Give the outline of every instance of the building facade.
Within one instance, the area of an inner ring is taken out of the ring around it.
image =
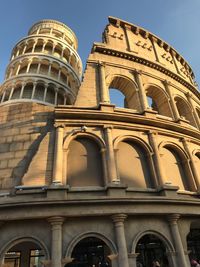
[[[161,267],[189,267],[191,259],[200,259],[200,171],[200,96],[191,67],[179,53],[167,43],[145,29],[113,17],[109,17],[109,21],[103,33],[102,43],[94,43],[82,79],[82,63],[77,51],[77,39],[72,30],[62,23],[52,20],[43,20],[33,25],[29,31],[28,36],[19,41],[14,48],[6,72],[4,81],[0,88],[0,257],[0,266],[15,267],[38,267],[42,266],[61,267],[100,267],[104,266],[121,267],[152,266],[154,260],[159,261]],[[119,92],[123,105],[118,107],[113,100],[113,92]]]

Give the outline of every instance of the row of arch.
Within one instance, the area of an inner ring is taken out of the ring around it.
[[[8,79],[18,75],[25,74],[33,74],[44,75],[57,80],[60,82],[67,84],[67,86],[71,87],[78,86],[80,85],[80,81],[79,79],[71,68],[70,69],[63,64],[60,64],[60,62],[54,61],[50,61],[49,59],[45,58],[39,58],[36,57],[32,58],[26,58],[23,60],[15,62],[10,65],[9,66],[6,73],[6,79]]]
[[[109,89],[110,95],[110,99],[111,103],[117,103],[116,106],[133,109],[140,112],[144,103],[141,103],[141,90],[144,90],[144,96],[146,99],[142,100],[146,103],[146,108],[149,108],[155,111],[160,115],[166,117],[177,120],[179,118],[187,121],[194,127],[198,127],[200,118],[200,106],[193,106],[191,96],[186,97],[186,99],[180,95],[177,94],[174,96],[162,88],[157,85],[151,84],[138,89],[138,84],[134,81],[127,77],[123,76],[114,76],[111,81],[107,81],[107,85]]]
[[[82,135],[81,134],[75,137],[71,141],[64,145],[64,151],[67,151],[65,157],[67,169],[66,174],[67,183],[72,187],[93,186],[104,186],[108,177],[107,169],[112,167],[108,165],[109,160],[106,154],[104,144],[93,136],[88,134]],[[157,164],[154,157],[154,152],[152,148],[141,139],[130,136],[125,136],[117,139],[114,144],[115,159],[117,175],[119,181],[131,188],[155,188],[159,186]],[[161,161],[159,166],[162,170],[164,179],[164,183],[178,186],[180,190],[192,191],[196,191],[199,183],[194,179],[195,171],[200,172],[200,150],[193,151],[192,158],[193,165],[191,165],[191,160],[187,152],[177,145],[178,144],[164,142],[160,144],[159,149],[160,157]]]
[[[105,236],[97,232],[86,232],[73,239],[69,245],[65,253],[65,257],[69,263],[65,263],[65,267],[77,267],[81,266],[85,267],[89,266],[102,267],[112,267],[116,266],[114,254],[117,258],[118,251],[115,243]],[[171,256],[176,252],[171,242],[165,236],[158,232],[149,230],[144,232],[139,232],[133,241],[130,255],[137,255],[135,265],[145,267],[153,267],[152,262],[157,260],[161,265],[163,267],[174,267],[174,260]],[[28,267],[36,266],[35,267],[43,266],[42,262],[46,260],[50,260],[50,254],[44,242],[34,237],[21,237],[11,241],[5,245],[1,254],[0,260],[4,262],[4,264],[9,264],[16,267],[21,267],[20,259],[23,267]],[[190,258],[197,258],[200,254],[196,246],[196,237],[198,237],[200,233],[200,229],[191,229],[187,237],[187,246],[191,253]],[[11,264],[15,263],[15,265]]]
[[[82,71],[82,67],[81,60],[76,51],[72,49],[69,45],[60,43],[56,40],[44,38],[34,38],[28,37],[28,40],[24,40],[19,43],[14,49],[12,55],[11,60],[15,59],[16,57],[28,54],[38,53],[47,54],[57,58],[64,62],[70,64],[80,77]]]
[[[38,101],[51,104],[54,105],[71,105],[73,101],[74,97],[62,87],[58,87],[53,83],[45,83],[44,81],[40,80],[27,80],[24,82],[23,80],[13,84],[8,84],[4,91],[1,95],[0,98],[0,103],[7,102],[5,101],[24,100],[29,100]]]
[[[34,30],[30,32],[29,31],[29,36],[34,35],[50,35],[54,37],[62,40],[70,44],[70,47],[71,45],[74,49],[78,48],[75,46],[75,44],[69,37],[68,31],[62,31],[64,30],[60,31],[57,29],[52,28],[48,27],[39,27]]]

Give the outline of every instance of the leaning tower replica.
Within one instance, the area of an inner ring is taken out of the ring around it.
[[[104,29],[102,43],[94,43],[82,79],[82,64],[77,51],[77,40],[75,34],[65,24],[52,20],[43,20],[33,25],[29,31],[28,36],[17,43],[12,52],[3,83],[0,89],[0,266],[9,267],[139,267],[154,266],[153,261],[158,261],[161,267],[189,267],[191,261],[200,260],[200,199],[200,96],[191,67],[179,53],[167,43],[145,29],[113,17],[109,17],[109,23]],[[113,99],[113,93],[117,93],[118,97]]]

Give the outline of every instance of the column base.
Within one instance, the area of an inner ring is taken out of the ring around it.
[[[69,186],[64,185],[54,186],[50,185],[52,186],[48,187],[46,191],[47,191],[47,198],[62,199],[67,199],[68,192]]]
[[[113,182],[108,184],[106,188],[107,194],[108,196],[113,197],[125,197],[126,195],[126,190],[128,186],[123,184],[122,184],[116,180],[117,181],[113,181]]]
[[[180,187],[167,184],[165,184],[161,186],[157,189],[161,196],[172,197],[176,197],[178,196],[177,194],[177,190],[178,192],[179,188]]]

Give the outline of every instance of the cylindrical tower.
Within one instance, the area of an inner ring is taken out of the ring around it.
[[[1,103],[6,103],[15,101],[32,101],[42,103],[49,105],[55,105],[59,104],[64,105],[74,103],[80,84],[80,79],[82,71],[82,62],[76,50],[78,45],[77,39],[72,30],[62,23],[54,20],[42,20],[33,25],[29,31],[28,36],[19,41],[13,49],[10,62],[7,68],[4,82],[1,89]]]

